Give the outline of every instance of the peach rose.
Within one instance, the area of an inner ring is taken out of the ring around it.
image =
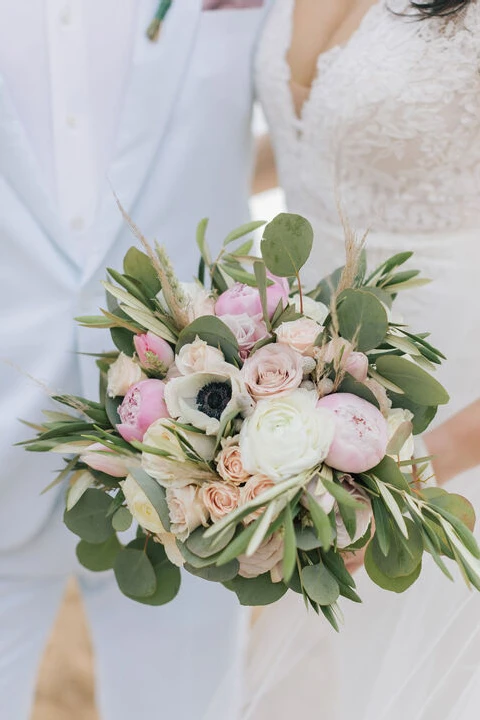
[[[227,439],[222,439],[222,449],[216,459],[217,467],[217,471],[222,478],[226,481],[238,485],[247,481],[250,475],[245,469],[243,465],[239,443],[239,436],[235,436]]]
[[[203,502],[213,521],[217,521],[237,508],[239,503],[240,492],[237,486],[221,482],[214,482],[203,485],[201,489]]]
[[[274,344],[269,344],[256,351],[245,363],[242,369],[243,378],[251,395],[257,399],[284,395],[299,387],[303,379],[303,360],[301,354],[286,345]]]
[[[195,529],[201,525],[206,526],[208,519],[208,513],[202,500],[200,487],[191,484],[184,487],[178,488],[167,488],[166,493],[166,499],[169,510],[169,514],[171,523],[171,530],[183,543]]]
[[[249,557],[242,555],[238,557],[240,563],[239,576],[246,578],[254,578],[265,573],[273,570],[282,559],[284,547],[284,542],[281,533],[277,532],[272,534],[259,548],[253,555]]]
[[[266,476],[261,474],[258,474],[251,477],[240,491],[240,506],[245,505],[273,487],[275,483],[271,479]],[[265,507],[261,507],[254,511],[244,518],[244,524],[249,524],[258,518],[264,511]]]
[[[296,320],[282,323],[275,332],[277,337],[277,342],[290,347],[303,355],[310,355],[313,351],[316,340],[323,328],[311,318],[303,317]]]

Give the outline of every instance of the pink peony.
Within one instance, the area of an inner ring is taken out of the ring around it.
[[[165,374],[174,360],[174,353],[170,345],[162,338],[149,331],[148,332],[134,337],[134,343],[137,354],[141,364],[145,369],[163,374]]]
[[[140,463],[139,459],[133,456],[118,454],[106,447],[100,443],[94,443],[85,449],[81,455],[80,460],[91,468],[117,478],[125,478],[129,473],[131,468],[135,466],[139,467]]]
[[[165,384],[161,380],[149,379],[135,384],[130,388],[118,410],[122,422],[116,426],[121,436],[128,442],[135,440],[142,441],[144,435],[147,430],[157,419],[170,417],[164,399]]]
[[[239,283],[235,283],[230,289],[221,294],[216,303],[215,308],[215,313],[217,316],[228,315],[241,315],[246,314],[251,317],[263,314],[260,296],[258,289]],[[289,295],[288,282],[284,279],[269,275],[269,279],[273,281],[273,285],[267,287],[267,308],[269,316],[272,317],[280,301],[286,307]]]
[[[388,426],[384,417],[374,405],[355,395],[348,393],[335,393],[322,398],[318,402],[317,406],[331,411],[335,418],[335,432],[333,441],[326,459],[326,463],[335,469],[348,473],[362,473],[376,466],[385,456],[388,443]]]
[[[288,346],[279,344],[269,344],[256,351],[245,363],[242,369],[243,378],[251,395],[256,399],[283,395],[299,387],[303,379],[303,359],[300,354]]]

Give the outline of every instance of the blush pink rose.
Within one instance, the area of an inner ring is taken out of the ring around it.
[[[263,315],[262,305],[258,289],[239,283],[235,283],[232,287],[220,295],[215,306],[215,313],[217,316],[228,315],[239,315],[246,314],[252,317],[254,316]],[[273,284],[267,287],[267,308],[270,318],[273,314],[281,300],[284,307],[288,304],[288,282],[284,279],[270,275],[269,279],[273,281]]]
[[[263,493],[272,488],[275,484],[271,479],[264,475],[258,474],[259,475],[252,476],[240,490],[240,506],[245,505],[254,500]],[[248,524],[252,522],[262,515],[266,507],[261,507],[251,513],[243,520],[244,524]]]
[[[131,467],[140,467],[140,461],[135,457],[116,453],[100,443],[94,443],[85,449],[85,450],[80,456],[80,461],[84,463],[93,469],[111,476],[119,478],[125,477],[129,474]]]
[[[116,426],[121,436],[128,442],[135,440],[142,441],[145,433],[156,420],[170,417],[167,408],[164,398],[165,384],[160,380],[148,379],[134,385],[130,388],[118,409],[118,413],[122,422]]]
[[[201,489],[203,502],[211,518],[214,522],[219,520],[233,511],[237,508],[239,504],[240,492],[237,486],[221,482],[211,482],[213,483],[204,484]]]
[[[367,378],[369,365],[368,358],[363,352],[352,352],[347,359],[344,368],[346,372],[353,376],[356,381],[363,383]]]
[[[269,335],[267,328],[262,315],[251,316],[245,313],[238,315],[221,315],[219,317],[230,329],[236,338],[238,343],[241,357],[244,359],[248,356],[249,351],[253,348],[255,344]]]
[[[145,369],[165,374],[174,361],[174,353],[170,345],[162,338],[156,335],[149,331],[143,334],[134,336],[134,343],[137,354],[141,364]]]
[[[348,393],[335,393],[318,400],[317,407],[329,410],[335,418],[335,427],[334,438],[325,462],[334,469],[348,473],[362,473],[376,466],[385,456],[388,443],[388,425],[382,414],[374,405],[355,395]]]
[[[303,317],[296,320],[282,323],[275,332],[278,343],[289,346],[303,355],[308,355],[312,354],[315,342],[322,330],[321,326],[313,320],[306,317]]]
[[[358,382],[364,382],[367,378],[369,365],[367,356],[363,353],[354,351],[352,344],[348,340],[341,338],[335,338],[329,342],[316,353],[316,357],[320,360],[326,363],[333,363],[335,368],[344,370],[354,377]]]
[[[248,390],[253,397],[257,399],[283,395],[299,387],[303,379],[303,357],[289,346],[277,344],[269,344],[259,349],[249,358],[245,362],[241,371]]]

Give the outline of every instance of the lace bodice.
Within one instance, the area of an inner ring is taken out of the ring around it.
[[[291,41],[294,0],[275,0],[258,47],[256,65],[257,92],[268,120],[276,153],[281,184],[285,190],[290,209],[327,222],[338,223],[337,198],[342,203],[354,227],[391,232],[425,232],[480,227],[480,0],[475,0],[455,18],[435,18],[418,22],[390,11],[406,11],[406,0],[381,0],[368,11],[360,26],[345,46],[330,49],[319,57],[316,78],[299,120],[295,113],[289,84],[290,72],[286,57]]]

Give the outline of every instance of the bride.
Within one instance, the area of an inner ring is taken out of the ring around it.
[[[312,263],[303,278],[307,286],[343,263],[343,234],[337,208],[338,200],[357,232],[368,230],[367,250],[372,266],[398,251],[415,250],[412,263],[435,282],[410,292],[403,300],[402,313],[417,331],[432,330],[432,342],[444,351],[449,360],[438,373],[453,399],[441,421],[479,396],[480,378],[478,359],[480,320],[478,293],[480,258],[480,0],[430,0],[423,4],[402,0],[275,0],[259,42],[256,66],[256,87],[269,125],[279,179],[290,210],[310,218],[317,240]],[[255,625],[249,674],[250,698],[244,720],[282,720],[302,713],[331,720],[470,720],[477,716],[480,699],[480,596],[471,594],[459,579],[451,585],[433,564],[426,562],[421,580],[402,596],[391,595],[371,585],[362,568],[356,575],[363,606],[345,607],[345,627],[338,637],[317,616],[307,616],[295,596],[265,610]],[[463,474],[448,486],[466,494],[480,511],[480,479],[475,472]],[[435,433],[430,437],[435,450],[442,441]]]

